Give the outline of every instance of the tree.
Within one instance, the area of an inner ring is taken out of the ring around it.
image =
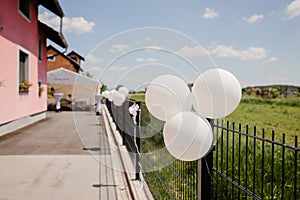
[[[124,86],[122,85],[117,85],[116,90],[117,90],[122,87]]]
[[[107,85],[103,84],[102,83],[101,89],[101,93],[107,90]]]
[[[87,72],[82,75],[86,76],[90,78],[93,78],[93,75],[91,73]]]

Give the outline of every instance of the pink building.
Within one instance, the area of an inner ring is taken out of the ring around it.
[[[46,78],[47,66],[47,47],[46,40],[47,38],[63,48],[67,48],[67,44],[61,32],[56,31],[44,24],[38,21],[38,7],[41,5],[61,18],[65,16],[57,0],[0,0],[0,91],[0,136],[46,117],[47,103],[47,82]],[[20,83],[26,81],[32,84],[28,91],[20,87]],[[39,94],[39,88],[43,88],[45,91]]]

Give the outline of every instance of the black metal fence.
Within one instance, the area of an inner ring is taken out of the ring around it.
[[[140,139],[139,134],[140,127],[139,129],[140,123],[140,115],[138,110],[137,112],[138,114],[136,119],[138,123],[134,123],[134,122],[128,111],[128,109],[133,103],[133,101],[127,100],[124,102],[122,106],[117,106],[115,105],[111,102],[106,99],[106,105],[112,117],[117,129],[119,132],[122,138],[122,144],[125,145],[128,151],[133,163],[135,164],[136,168],[136,180],[140,180]],[[137,102],[139,106],[139,104],[141,103]]]
[[[150,123],[149,114],[144,104],[140,102],[141,114],[141,118],[136,125],[133,122],[128,111],[131,101],[126,101],[121,107],[116,107],[108,101],[106,101],[107,106],[114,120],[128,150],[133,153],[132,159],[136,166],[136,179],[140,179],[139,175],[141,170],[143,177],[155,199],[249,199],[300,199],[300,168],[298,140],[298,136],[290,137],[286,137],[285,134],[265,133],[265,130],[257,131],[255,127],[250,130],[248,126],[237,125],[217,120],[211,121],[212,126],[216,140],[214,150],[204,158],[198,161],[188,162],[177,160],[172,160],[172,156],[164,149],[164,145],[162,133],[162,128],[163,122],[157,121]]]
[[[287,139],[285,134],[276,134],[274,132],[267,134],[263,129],[260,133],[254,126],[252,130],[247,126],[243,128],[241,124],[236,127],[235,123],[230,124],[226,122],[216,120],[216,122],[213,126],[217,140],[215,148],[213,162],[213,199],[300,199],[300,191],[300,163],[298,156],[300,149],[298,146],[298,137],[287,138],[291,142],[295,145],[287,145]]]

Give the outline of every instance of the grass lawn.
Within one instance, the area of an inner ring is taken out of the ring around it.
[[[239,123],[241,123],[244,131],[247,124],[249,127],[249,133],[253,133],[253,127],[256,126],[258,136],[262,134],[262,129],[265,129],[265,135],[269,138],[271,138],[271,134],[273,129],[275,132],[275,140],[281,141],[281,133],[285,133],[288,141],[293,141],[293,136],[296,135],[300,136],[300,98],[291,97],[287,98],[279,99],[264,99],[253,97],[244,97],[237,109],[230,115],[225,118],[225,121],[229,121],[230,123],[235,122],[237,128]],[[140,101],[145,102],[145,97],[144,93],[138,93],[130,96],[130,98]]]
[[[144,102],[145,100],[145,93],[137,93],[133,94],[130,94],[129,97],[131,99],[138,101]]]
[[[295,106],[281,105],[277,105],[264,103],[258,104],[247,103],[241,102],[237,109],[230,115],[224,119],[230,122],[240,123],[243,125],[249,124],[250,131],[254,127],[252,126],[256,126],[258,133],[261,133],[263,128],[264,128],[267,135],[270,135],[273,129],[277,133],[284,133],[289,136],[293,136],[296,135],[300,136],[300,107]]]

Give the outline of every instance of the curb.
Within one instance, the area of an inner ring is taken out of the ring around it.
[[[124,170],[124,175],[129,188],[130,195],[132,199],[146,199],[153,200],[152,194],[151,193],[141,173],[141,181],[136,180],[132,177],[134,177],[135,173],[133,173],[134,166],[132,162],[131,163],[130,155],[126,148],[122,143],[122,139],[120,134],[118,130],[116,130],[116,125],[113,121],[107,108],[106,105],[103,105],[102,112],[102,114],[104,118],[106,131],[109,133],[110,137],[113,137],[113,140],[118,150]]]

